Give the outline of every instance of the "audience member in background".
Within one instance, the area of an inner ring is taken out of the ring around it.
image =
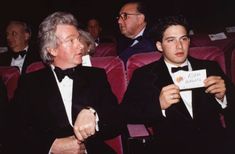
[[[117,16],[120,31],[123,36],[124,34],[124,37],[119,38],[117,42],[118,43],[117,48],[119,57],[126,63],[129,57],[130,57],[134,54],[144,52],[152,52],[156,50],[155,43],[150,39],[149,38],[149,34],[150,28],[148,24],[147,13],[147,9],[145,5],[141,2],[128,2],[120,9],[118,17]]]
[[[96,45],[97,46],[102,43],[113,43],[115,42],[114,39],[112,39],[106,36],[106,38],[103,34],[102,27],[100,21],[96,18],[90,18],[87,22],[87,31],[91,34],[95,41]]]
[[[94,39],[91,35],[90,33],[80,29],[79,31],[80,37],[80,41],[83,45],[84,46],[82,50],[83,51],[83,55],[90,55],[92,56],[94,54],[96,46],[95,43]]]
[[[73,15],[65,12],[55,12],[44,19],[39,28],[40,51],[42,59],[49,66],[38,71],[27,74],[21,78],[16,93],[14,107],[16,113],[18,124],[16,129],[20,136],[13,136],[18,146],[19,153],[41,154],[52,153],[54,154],[61,153],[65,154],[70,153],[79,153],[100,154],[106,154],[115,153],[110,147],[103,142],[109,135],[113,135],[116,128],[111,127],[111,109],[118,105],[117,100],[112,92],[104,70],[99,68],[85,67],[81,65],[83,55],[82,50],[84,47],[80,41],[80,35],[77,26],[77,21]],[[99,128],[95,127],[96,122],[99,122]],[[73,136],[76,131],[77,137]],[[74,123],[77,127],[73,128]],[[95,134],[96,130],[99,131]]]
[[[21,72],[21,73],[25,73],[26,67],[32,63],[36,61],[40,61],[40,56],[36,47],[30,42],[31,34],[31,30],[27,23],[22,21],[10,21],[6,29],[6,34],[7,44],[9,49],[8,51],[1,54],[0,55],[0,66],[17,66]]]
[[[96,47],[95,42],[93,38],[90,33],[80,29],[79,31],[80,37],[80,41],[83,45],[84,46],[82,50],[82,55],[83,53],[82,60],[82,65],[85,66],[92,66],[90,56],[91,56],[95,53],[95,49]]]
[[[156,141],[149,153],[170,154],[174,153],[181,154],[221,154],[234,153],[234,140],[229,140],[234,137],[235,97],[235,87],[216,62],[196,59],[188,56],[190,42],[187,23],[184,17],[180,16],[171,16],[160,19],[156,26],[155,37],[156,46],[163,55],[159,61],[154,62],[136,70],[132,77],[122,103],[126,111],[122,111],[124,117],[128,122],[137,123],[147,123],[152,126],[156,133]],[[203,87],[181,90],[177,85],[177,77],[172,68],[181,67],[193,71],[205,69],[207,74]],[[221,114],[224,114],[226,125],[225,129],[221,123]]]
[[[7,128],[6,124],[7,126],[7,110],[8,102],[7,91],[6,86],[5,86],[3,81],[2,81],[0,77],[0,153],[2,154],[7,153],[6,148],[7,145],[6,140],[8,136],[9,138],[9,134],[7,133],[7,129],[5,128]]]

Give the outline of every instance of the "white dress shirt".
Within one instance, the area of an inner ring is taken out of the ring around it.
[[[73,126],[72,121],[72,102],[73,86],[73,80],[71,79],[67,76],[64,77],[60,83],[58,80],[56,74],[54,70],[54,66],[52,64],[51,66],[52,70],[54,75],[56,79],[57,84],[59,88],[60,93],[62,97],[63,102],[65,107],[66,112],[69,122],[71,125],[72,126]]]
[[[134,39],[140,36],[142,36],[146,27],[145,27],[139,32],[141,33],[139,33],[135,36],[136,37],[132,39]],[[131,47],[138,43],[140,41],[136,40],[131,44]]]
[[[20,54],[16,59],[12,58],[10,66],[17,66],[19,69],[21,73],[23,65],[26,55],[26,54],[22,57]],[[28,45],[27,47],[22,50],[26,50],[27,52],[28,48]]]

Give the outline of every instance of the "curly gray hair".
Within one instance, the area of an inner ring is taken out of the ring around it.
[[[72,14],[65,12],[56,12],[52,14],[45,18],[39,26],[38,39],[39,39],[40,49],[40,54],[42,59],[44,63],[51,64],[54,60],[54,56],[53,56],[49,53],[48,48],[55,48],[57,45],[57,38],[55,34],[57,27],[57,25],[72,25],[76,27],[78,27],[78,23],[76,19]]]

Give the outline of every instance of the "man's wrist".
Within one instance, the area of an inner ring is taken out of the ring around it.
[[[97,113],[96,113],[95,109],[89,106],[88,106],[83,109],[86,109],[90,111],[96,116]]]

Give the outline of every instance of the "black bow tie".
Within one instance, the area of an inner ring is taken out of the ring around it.
[[[14,59],[16,59],[20,56],[19,55],[22,57],[24,57],[25,56],[27,51],[25,50],[21,50],[23,51],[13,52],[12,50],[11,55]]]
[[[143,36],[138,36],[138,37],[133,39],[135,42],[135,40],[140,41],[142,40]]]
[[[171,69],[172,73],[174,73],[181,70],[188,71],[188,65],[181,67],[172,67]]]
[[[142,40],[143,36],[138,36],[138,37],[130,40],[130,47],[137,39],[138,42]]]
[[[59,67],[55,67],[54,70],[57,76],[59,82],[61,82],[65,76],[67,76],[71,79],[74,79],[75,75],[75,69],[76,71],[77,67],[75,67],[63,70],[60,68]]]
[[[99,44],[100,40],[98,37],[96,40],[95,38],[95,43]]]
[[[14,59],[16,59],[20,56],[19,55],[22,57],[24,57],[25,56],[27,51],[25,50],[21,50],[23,51],[15,52],[11,52],[11,54]]]

